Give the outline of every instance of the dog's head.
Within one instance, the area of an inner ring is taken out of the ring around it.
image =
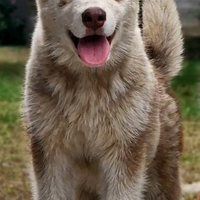
[[[137,28],[138,0],[37,0],[39,14],[45,33],[47,36],[49,45],[52,47],[52,52],[53,56],[57,57],[59,62],[62,63],[66,62],[84,66],[95,67],[106,66],[110,65],[113,66],[124,58],[130,50],[131,46],[131,42]]]

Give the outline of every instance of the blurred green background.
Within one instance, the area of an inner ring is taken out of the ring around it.
[[[22,129],[19,112],[23,83],[25,64],[27,60],[29,52],[29,46],[32,33],[35,22],[35,5],[33,0],[26,1],[22,0],[5,0],[0,2],[0,200],[27,200],[31,199],[30,194],[30,189],[28,173],[29,157],[28,139]],[[177,4],[183,26],[183,30],[185,39],[185,60],[183,64],[183,69],[179,75],[171,82],[180,104],[183,121],[184,131],[184,151],[181,160],[181,168],[182,178],[184,183],[190,183],[200,181],[200,98],[199,94],[200,90],[200,0],[176,0]],[[187,200],[196,199],[200,199],[196,193],[191,195],[186,195]]]

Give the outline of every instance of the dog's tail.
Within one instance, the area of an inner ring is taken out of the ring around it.
[[[148,55],[152,61],[155,67],[157,68],[167,81],[168,81],[178,74],[181,68],[182,61],[183,45],[183,40],[180,20],[176,5],[174,0],[143,0],[143,7],[142,5],[143,13],[143,23],[142,32]]]

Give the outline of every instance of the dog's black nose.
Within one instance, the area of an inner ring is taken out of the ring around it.
[[[103,26],[105,21],[106,21],[106,15],[105,11],[97,7],[93,7],[93,8],[86,9],[82,15],[82,21],[84,25],[88,28],[90,28],[94,30],[95,30]]]

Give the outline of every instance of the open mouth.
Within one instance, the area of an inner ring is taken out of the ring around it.
[[[115,33],[115,31],[113,35],[107,37],[103,35],[93,35],[82,38],[79,38],[75,37],[71,31],[69,31],[69,35],[74,45],[78,52],[78,54],[82,61],[86,64],[90,66],[100,66],[104,64],[109,56],[111,43]]]

